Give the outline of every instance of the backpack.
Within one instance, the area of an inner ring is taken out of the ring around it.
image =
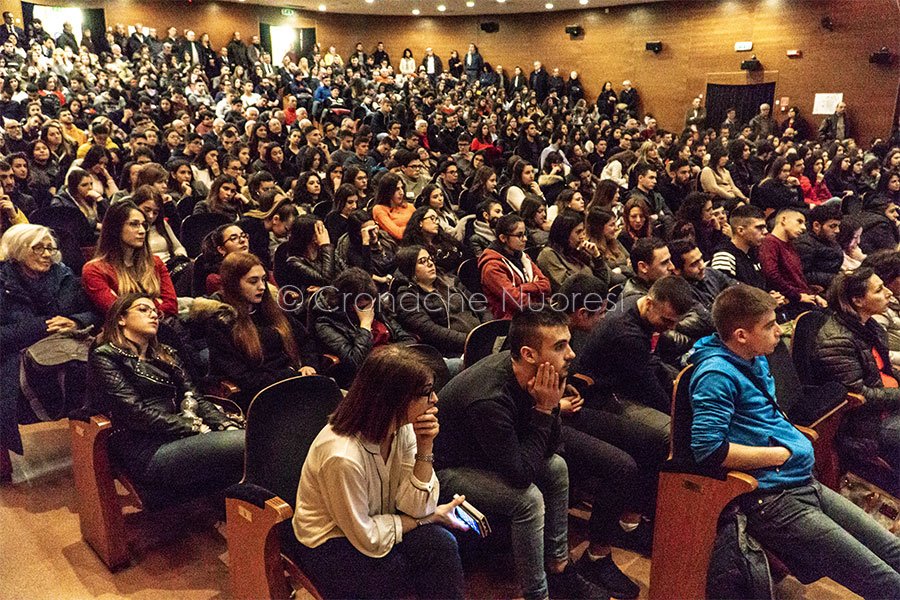
[[[19,375],[20,389],[37,418],[42,421],[53,421],[66,417],[72,412],[83,407],[85,403],[84,393],[86,389],[87,365],[89,350],[94,339],[90,334],[90,328],[79,330],[53,333],[21,351]]]
[[[757,600],[774,600],[773,582],[766,553],[758,542],[750,536],[746,529],[747,524],[745,515],[734,507],[724,510],[720,519],[707,574],[706,598],[728,600],[748,599]]]

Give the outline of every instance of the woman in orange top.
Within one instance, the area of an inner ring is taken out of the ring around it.
[[[376,196],[376,204],[373,208],[372,215],[378,226],[396,240],[401,240],[407,224],[415,209],[413,205],[407,202],[404,183],[398,175],[391,173],[387,173],[380,180]]]

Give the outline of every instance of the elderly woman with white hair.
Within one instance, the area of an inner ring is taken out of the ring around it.
[[[17,426],[24,415],[19,415],[19,353],[50,334],[83,328],[95,324],[96,318],[84,293],[79,278],[62,261],[57,242],[51,230],[43,226],[31,224],[18,224],[8,229],[0,239],[0,476],[8,475],[9,456],[6,449],[22,454],[22,446]]]

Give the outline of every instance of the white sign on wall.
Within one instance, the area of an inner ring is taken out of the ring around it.
[[[826,115],[833,114],[838,103],[840,103],[843,99],[843,93],[816,93],[815,96],[812,114],[817,115]]]

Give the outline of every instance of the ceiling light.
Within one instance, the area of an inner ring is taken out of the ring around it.
[[[364,0],[367,2],[365,3],[371,4],[375,1],[373,0]]]
[[[554,8],[554,4],[550,2],[549,2],[545,4],[545,9],[550,10],[551,10]]]
[[[471,0],[470,0],[466,2],[466,6],[469,8],[473,8],[475,6],[475,2]]]
[[[495,0],[499,3],[501,3],[501,4],[506,2],[506,0]]]
[[[412,11],[412,13],[415,17],[416,16],[420,15],[420,11],[418,8],[414,8]]]
[[[440,12],[445,12],[446,10],[446,6],[442,4],[437,6],[437,10]]]
[[[583,6],[588,4],[589,2],[589,0],[579,0],[579,4]]]
[[[319,4],[318,6],[318,10],[323,12],[326,11],[326,5],[324,4]]]

